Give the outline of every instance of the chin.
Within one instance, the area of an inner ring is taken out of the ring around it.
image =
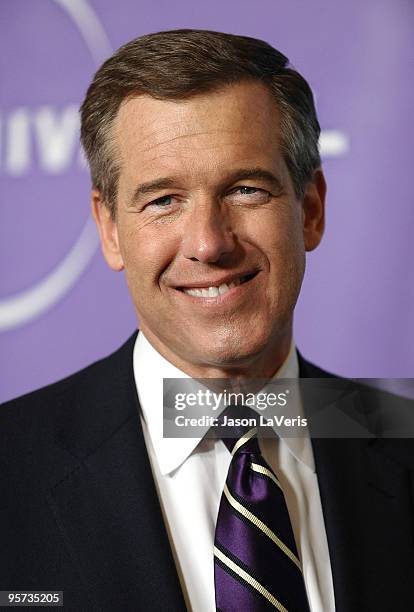
[[[242,337],[235,337],[233,335],[229,338],[219,338],[215,341],[214,337],[210,337],[203,346],[198,345],[199,361],[207,364],[211,366],[222,367],[236,367],[253,361],[263,352],[267,345],[269,338],[259,337],[255,339],[251,337],[247,338],[246,335]]]

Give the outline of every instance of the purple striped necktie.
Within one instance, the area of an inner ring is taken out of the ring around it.
[[[217,612],[261,612],[275,610],[282,612],[309,612],[309,606],[300,562],[282,488],[276,476],[262,456],[257,439],[257,428],[253,427],[239,438],[226,438],[222,440],[233,455],[220,504],[215,535],[214,558],[216,606]]]

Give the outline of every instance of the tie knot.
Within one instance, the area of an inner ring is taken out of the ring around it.
[[[237,452],[239,454],[260,454],[260,451],[257,438],[257,434],[258,414],[246,406],[239,406],[229,405],[221,414],[219,418],[220,437],[233,455]]]
[[[239,454],[251,454],[258,455],[260,454],[260,450],[257,437],[257,429],[258,428],[254,427],[238,438],[223,438],[223,441],[232,455]]]

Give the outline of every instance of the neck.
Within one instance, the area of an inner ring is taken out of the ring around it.
[[[156,336],[143,325],[141,329],[149,343],[169,362],[192,378],[197,379],[209,378],[224,379],[231,379],[241,383],[250,379],[270,379],[275,375],[287,359],[292,341],[292,321],[288,326],[262,350],[258,354],[252,355],[224,363],[216,363],[192,361],[172,351]]]

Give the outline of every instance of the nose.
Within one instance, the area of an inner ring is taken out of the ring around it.
[[[189,216],[185,225],[182,241],[182,251],[185,258],[204,263],[213,263],[218,262],[226,255],[231,253],[235,248],[236,240],[233,232],[230,226],[230,220],[225,208],[219,204],[212,202],[205,203],[198,202],[193,208]]]

